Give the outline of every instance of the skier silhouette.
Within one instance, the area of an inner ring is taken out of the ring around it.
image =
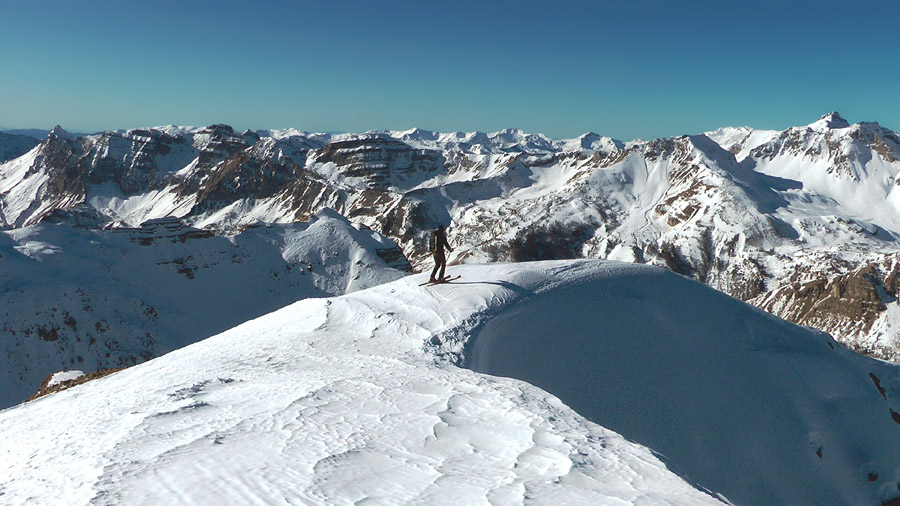
[[[435,266],[430,277],[430,283],[436,283],[444,281],[445,277],[446,259],[444,250],[445,248],[451,252],[453,251],[447,240],[444,225],[440,225],[434,232],[433,230],[430,240],[430,251],[432,252],[435,262]],[[437,278],[438,270],[440,275]]]

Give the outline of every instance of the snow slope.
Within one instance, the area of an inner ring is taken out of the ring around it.
[[[84,230],[61,224],[44,224],[0,233],[0,384],[0,407],[12,406],[33,394],[47,375],[65,368],[78,368],[88,372],[132,364],[187,345],[304,298],[338,295],[395,280],[407,274],[379,257],[390,251],[402,257],[395,243],[373,231],[359,230],[331,210],[323,210],[306,223],[252,227],[233,237],[220,237],[187,227],[172,219],[148,223],[138,229]]]
[[[6,504],[237,504],[397,504],[711,504],[719,501],[688,483],[714,490],[738,504],[873,504],[896,497],[900,473],[900,427],[891,417],[900,389],[899,369],[846,351],[826,336],[784,322],[694,282],[656,268],[603,260],[456,266],[463,279],[453,284],[421,288],[422,274],[337,298],[304,300],[203,341],[113,375],[0,412],[0,451],[7,470],[0,478],[0,495]],[[479,374],[456,363],[508,377]],[[742,482],[734,484],[735,469],[745,469]],[[629,439],[663,452],[664,458]],[[545,391],[515,378],[535,381]]]
[[[466,363],[476,371],[521,379],[551,392],[582,415],[664,455],[691,481],[721,493],[737,504],[877,504],[881,493],[896,496],[900,475],[900,423],[898,395],[900,369],[858,356],[834,343],[830,337],[787,323],[673,274],[646,269],[621,269],[615,274],[599,272],[524,301],[487,322],[473,337]],[[890,404],[880,395],[869,373],[891,385]],[[869,472],[878,478],[869,483]]]

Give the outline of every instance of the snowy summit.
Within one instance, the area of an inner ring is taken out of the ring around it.
[[[821,118],[808,126],[812,129],[819,132],[835,129],[841,129],[850,127],[850,123],[841,116],[838,112],[834,111],[821,117]]]
[[[340,297],[304,300],[211,338],[118,373],[0,413],[0,450],[5,462],[0,488],[4,504],[217,504],[237,502],[267,504],[523,504],[877,504],[897,497],[900,478],[900,372],[896,367],[849,352],[826,335],[790,324],[688,279],[654,267],[585,260],[453,267],[459,282],[422,288],[426,275],[416,275]]]

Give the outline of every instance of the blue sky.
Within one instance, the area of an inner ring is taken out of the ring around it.
[[[835,109],[851,122],[872,121],[900,130],[900,66],[897,62],[900,2],[670,1],[397,1],[146,0],[45,0],[40,2],[0,0],[0,126],[7,128],[49,128],[58,123],[75,132],[171,124],[200,126],[224,122],[239,129],[288,128],[316,131],[422,128],[443,131],[492,131],[513,127],[563,138],[591,131],[625,140],[696,133],[726,125],[777,129],[809,123]]]

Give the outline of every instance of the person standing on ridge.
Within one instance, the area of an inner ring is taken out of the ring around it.
[[[445,248],[451,252],[453,251],[447,240],[444,225],[439,225],[437,229],[432,232],[430,240],[430,251],[432,252],[435,262],[435,266],[431,274],[429,283],[434,283],[443,282],[445,270],[446,265]],[[440,275],[437,278],[438,270]]]

